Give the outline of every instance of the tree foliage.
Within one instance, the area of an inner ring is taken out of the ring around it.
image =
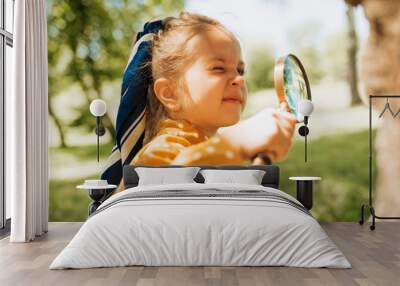
[[[317,84],[325,75],[323,67],[324,60],[321,51],[322,47],[320,46],[322,35],[322,33],[319,22],[310,21],[306,21],[302,24],[291,29],[288,33],[288,37],[291,50],[295,55],[299,57],[302,62],[307,73],[308,78],[312,84]]]
[[[250,92],[256,91],[261,89],[270,88],[274,87],[274,71],[275,59],[273,53],[270,48],[262,47],[256,47],[251,52],[251,57],[249,63],[247,82],[247,85]]]
[[[183,0],[177,0],[163,1],[159,0],[139,1],[117,0],[47,0],[49,80],[49,113],[55,121],[60,133],[64,133],[65,125],[57,116],[52,107],[52,99],[74,83],[79,85],[86,99],[86,103],[76,109],[78,115],[69,125],[71,127],[84,126],[89,130],[93,130],[96,120],[90,115],[89,106],[92,99],[104,97],[104,85],[121,78],[136,34],[142,27],[145,22],[153,19],[170,15],[183,8]],[[103,121],[104,124],[114,138],[115,132],[110,115],[106,114]]]

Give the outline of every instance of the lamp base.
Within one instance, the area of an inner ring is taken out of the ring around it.
[[[309,134],[309,130],[307,126],[304,125],[302,126],[298,129],[299,136],[300,135],[304,137],[308,135]]]
[[[104,135],[106,131],[104,127],[102,126],[98,126],[97,128],[96,126],[95,133],[95,134],[99,136],[103,136]]]

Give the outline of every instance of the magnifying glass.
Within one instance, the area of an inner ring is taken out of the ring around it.
[[[304,122],[304,125],[299,128],[299,134],[305,137],[305,161],[307,161],[307,137],[309,130],[307,126],[309,117],[313,111],[313,105],[311,101],[311,91],[307,75],[301,62],[294,54],[289,54],[279,58],[276,62],[274,70],[274,84],[279,104],[280,109],[291,113],[296,116],[298,122]],[[253,159],[253,165],[267,164],[271,164],[271,159],[264,153],[258,153]]]

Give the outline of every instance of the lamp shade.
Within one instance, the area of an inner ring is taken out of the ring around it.
[[[103,116],[106,112],[106,105],[105,101],[104,101],[100,99],[96,99],[92,101],[90,105],[90,110],[91,114],[97,117]]]
[[[314,109],[314,107],[311,101],[307,99],[303,99],[298,102],[298,111],[301,115],[306,116],[310,116],[312,113]]]

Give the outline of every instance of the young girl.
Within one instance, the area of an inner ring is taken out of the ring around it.
[[[169,17],[162,21],[147,23],[143,32],[138,34],[135,46],[124,76],[125,84],[130,75],[129,83],[122,86],[122,97],[117,119],[117,142],[102,178],[118,184],[117,193],[124,189],[121,172],[122,166],[127,164],[156,166],[165,165],[205,165],[244,164],[259,152],[267,155],[276,162],[285,158],[291,145],[296,121],[296,117],[287,112],[267,108],[248,119],[239,122],[241,113],[245,106],[248,95],[244,80],[245,66],[242,57],[240,44],[234,35],[218,22],[205,16],[185,12],[181,12],[178,18]],[[131,78],[138,73],[131,66],[141,61],[145,64],[141,66],[141,77],[144,84],[138,83],[139,77]],[[147,67],[151,72],[151,77],[146,83],[146,73],[142,69]],[[146,98],[144,103],[138,99],[141,90]],[[122,108],[131,112],[122,116]],[[149,43],[147,50],[143,43]],[[129,91],[132,95],[129,105]],[[228,127],[219,131],[219,127]],[[132,82],[136,83],[136,89]]]

